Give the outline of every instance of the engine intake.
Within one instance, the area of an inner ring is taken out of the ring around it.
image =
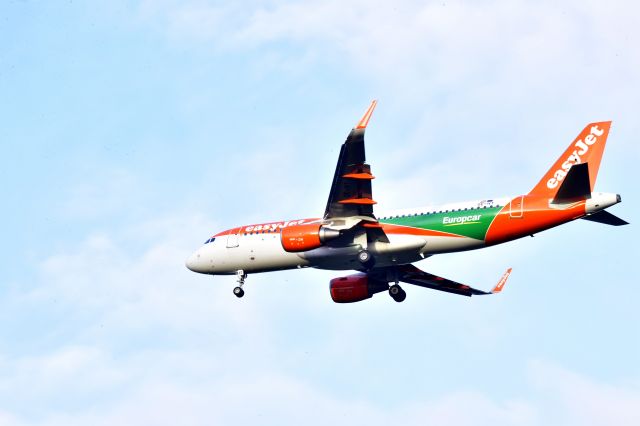
[[[373,279],[364,273],[360,273],[344,277],[335,278],[330,281],[330,293],[333,301],[337,303],[353,303],[371,298],[373,294],[384,291],[388,289],[388,283]]]
[[[326,242],[340,236],[340,231],[326,228],[319,223],[312,224],[304,224],[291,226],[283,228],[281,234],[281,242],[285,251],[290,252],[299,252],[312,250],[321,246]]]

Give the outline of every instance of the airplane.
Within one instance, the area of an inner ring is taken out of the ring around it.
[[[332,279],[329,286],[331,298],[337,303],[359,302],[386,290],[397,303],[405,300],[406,292],[399,286],[400,282],[464,296],[495,294],[501,292],[512,270],[508,268],[491,291],[485,291],[420,270],[413,263],[437,254],[479,249],[525,237],[577,219],[617,226],[628,224],[604,209],[621,202],[621,195],[593,191],[601,160],[612,121],[595,122],[587,125],[530,192],[513,197],[484,199],[475,201],[392,211],[375,215],[372,193],[373,176],[370,165],[366,163],[364,134],[377,103],[374,99],[362,118],[351,131],[341,148],[325,211],[323,217],[267,222],[234,227],[213,235],[185,261],[187,268],[198,273],[213,275],[236,275],[238,284],[232,292],[239,298],[244,296],[244,284],[248,274],[299,268],[314,268],[339,271],[354,270],[355,274]]]

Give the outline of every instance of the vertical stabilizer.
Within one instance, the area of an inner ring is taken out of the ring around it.
[[[601,160],[612,121],[589,123],[532,190],[529,194],[543,197],[554,198],[573,165],[588,163],[588,168],[590,190],[592,193],[594,187]]]

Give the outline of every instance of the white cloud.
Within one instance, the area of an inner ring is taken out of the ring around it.
[[[230,293],[231,282],[221,285],[186,270],[181,261],[189,251],[189,236],[206,222],[201,215],[167,218],[135,226],[114,235],[96,234],[68,253],[55,254],[43,262],[43,284],[26,296],[18,294],[6,304],[17,311],[24,309],[24,299],[43,310],[54,295],[68,314],[84,319],[72,326],[64,325],[68,336],[36,355],[6,354],[1,361],[0,398],[7,405],[0,417],[7,424],[71,425],[76,424],[237,424],[297,422],[317,425],[347,421],[379,425],[400,421],[405,424],[498,425],[554,423],[573,424],[607,424],[612,417],[620,424],[634,424],[640,390],[623,384],[601,382],[541,361],[528,366],[529,381],[523,390],[507,397],[474,387],[410,393],[385,405],[365,392],[347,396],[303,370],[319,368],[323,364],[338,366],[345,356],[360,358],[361,368],[374,375],[384,373],[388,367],[371,365],[369,352],[377,346],[366,342],[378,336],[372,329],[385,321],[377,305],[349,306],[351,314],[310,298],[297,300],[300,309],[310,306],[317,308],[327,335],[314,331],[318,344],[301,346],[318,348],[312,361],[305,363],[303,354],[290,342],[282,342],[282,336],[306,332],[280,330],[298,314],[295,305],[287,304],[288,313],[282,319],[277,312],[283,309],[282,293],[272,298],[247,297],[239,304]],[[499,343],[499,333],[487,333],[480,318],[465,328],[466,340],[480,339]],[[394,320],[408,325],[421,312],[408,310],[397,314]],[[143,236],[148,243],[138,253],[131,253],[128,242]],[[252,293],[261,295],[257,276]],[[362,370],[346,380],[361,380]],[[39,409],[30,414],[23,407],[35,407]],[[339,366],[334,374],[349,374]],[[479,350],[472,344],[465,346],[470,351]]]
[[[58,215],[73,219],[92,219],[110,216],[127,211],[135,210],[138,206],[136,202],[139,196],[145,192],[145,188],[134,173],[121,169],[110,170],[102,176],[102,170],[92,169],[93,164],[82,164],[83,171],[80,178],[75,181],[65,190],[64,199],[56,208]]]
[[[530,380],[541,397],[541,402],[546,405],[546,410],[541,411],[543,423],[550,424],[579,425],[603,425],[607,424],[626,425],[636,425],[640,423],[640,386],[637,377],[630,376],[627,380],[636,380],[620,384],[602,383],[583,376],[565,368],[540,360],[531,362],[529,369]]]
[[[0,425],[7,426],[14,426],[23,425],[24,423],[20,421],[14,416],[7,412],[2,412],[4,411],[0,410]]]
[[[560,75],[582,82],[600,69],[614,67],[623,71],[622,64],[637,65],[640,58],[638,52],[625,50],[639,36],[632,17],[634,6],[624,2],[609,2],[605,8],[600,2],[538,3],[496,1],[480,4],[476,2],[431,2],[405,1],[393,3],[358,0],[346,3],[334,0],[317,2],[283,1],[265,3],[259,2],[233,7],[215,2],[144,2],[141,12],[144,17],[165,22],[165,30],[175,37],[204,39],[222,47],[241,49],[266,46],[281,41],[293,43],[300,51],[319,49],[332,58],[346,60],[348,65],[365,72],[364,77],[411,76],[403,81],[386,80],[387,84],[410,84],[420,93],[424,92],[417,83],[429,83],[429,87],[472,82],[473,86],[487,87],[507,78],[514,84],[513,89],[521,88],[520,94],[530,93],[532,86],[549,91],[558,86],[548,78]],[[298,56],[295,49],[289,53]],[[629,69],[625,76],[632,77]]]
[[[427,181],[426,199],[446,202],[451,200],[444,191],[467,191],[473,199],[489,181],[504,184],[493,196],[530,189],[536,179],[588,121],[612,118],[631,134],[640,132],[633,117],[640,81],[638,73],[640,33],[633,19],[637,6],[622,2],[608,2],[605,8],[600,2],[532,3],[523,1],[461,2],[381,2],[361,1],[343,2],[333,0],[317,2],[284,1],[243,4],[243,11],[215,2],[147,2],[143,9],[150,22],[166,22],[158,27],[173,38],[191,46],[197,39],[224,51],[249,52],[258,65],[268,63],[267,72],[273,72],[279,60],[283,70],[291,70],[291,63],[299,59],[311,72],[319,67],[335,68],[362,81],[375,97],[381,95],[388,121],[375,124],[386,133],[383,147],[393,162],[386,174],[395,176],[393,199],[420,186],[419,182]],[[616,142],[636,151],[640,148],[618,133]],[[202,17],[186,25],[177,25],[185,15]],[[207,15],[225,16],[216,24],[206,19]],[[406,115],[416,116],[409,124]],[[537,156],[530,155],[535,144]]]
[[[44,260],[42,267],[42,278],[47,286],[38,286],[28,298],[41,302],[55,298],[60,304],[114,326],[131,330],[142,329],[151,325],[167,327],[171,329],[207,323],[220,316],[224,316],[225,321],[237,321],[236,326],[247,325],[254,321],[250,300],[239,310],[238,305],[225,303],[227,298],[220,297],[222,291],[231,289],[219,285],[224,277],[209,278],[191,273],[183,263],[190,253],[203,242],[194,238],[203,239],[217,227],[202,215],[187,213],[183,216],[154,219],[110,234],[104,231],[91,234],[73,250],[57,253]],[[255,332],[261,329],[258,322],[250,329]]]
[[[541,362],[529,367],[530,378],[521,391],[507,397],[494,390],[500,385],[466,385],[439,391],[443,381],[417,375],[406,361],[418,348],[423,364],[439,363],[443,375],[459,371],[455,361],[430,358],[448,355],[460,360],[504,342],[504,332],[478,304],[449,313],[443,298],[421,296],[400,306],[386,303],[383,295],[360,306],[336,307],[327,300],[326,274],[295,271],[299,275],[274,274],[269,278],[251,277],[247,297],[240,303],[231,296],[232,278],[198,276],[184,269],[183,261],[210,231],[221,228],[204,215],[185,211],[119,228],[93,229],[82,242],[47,256],[40,266],[41,277],[31,288],[16,287],[1,304],[7,318],[16,317],[17,329],[26,328],[30,344],[4,350],[0,363],[0,424],[203,424],[282,423],[282,419],[313,424],[349,422],[465,425],[562,424],[637,424],[638,387],[595,378]],[[424,200],[451,201],[448,192],[474,191],[524,174],[533,144],[549,142],[539,133],[558,135],[559,123],[540,124],[540,116],[571,118],[583,124],[581,114],[602,104],[599,114],[619,102],[621,110],[637,101],[638,33],[630,5],[575,2],[564,11],[550,5],[521,2],[459,3],[285,2],[231,6],[205,2],[146,2],[140,8],[141,19],[165,32],[173,43],[255,52],[256,62],[289,69],[302,57],[309,70],[321,63],[359,75],[385,96],[391,130],[408,121],[401,116],[414,105],[421,105],[402,145],[389,136],[386,155],[394,160],[388,173],[395,181],[376,181],[375,192],[388,204],[404,204],[426,185]],[[96,193],[96,185],[75,186],[62,212],[92,217],[127,204],[131,187],[143,193],[135,176],[115,171],[113,184]],[[257,181],[249,183],[260,193],[255,205],[287,197],[289,185],[301,192],[282,167],[275,171],[257,155],[247,159]],[[485,264],[506,262],[511,250],[503,248],[493,260],[455,256],[447,259],[447,276],[496,272]],[[379,398],[362,389],[352,396],[339,388],[342,382],[376,379],[385,389]],[[469,147],[499,132],[507,121],[523,134],[505,132],[513,140]],[[385,363],[400,354],[396,368],[412,383],[391,382],[392,368]],[[447,151],[434,166],[432,146]],[[28,324],[32,313],[52,322],[45,324]],[[286,200],[281,208],[295,214],[293,201]],[[311,361],[301,355],[310,347],[317,350]],[[283,136],[283,129],[274,129],[269,141]],[[444,340],[428,331],[445,329]],[[521,247],[520,256],[540,256]],[[267,153],[268,162],[277,162],[281,156]],[[566,144],[562,140],[553,150],[560,152]],[[295,129],[283,137],[295,140]],[[305,199],[317,197],[307,189]],[[541,158],[544,167],[553,158]],[[572,138],[579,129],[566,131]]]
[[[59,393],[61,389],[76,395],[94,393],[103,388],[119,384],[126,380],[126,376],[112,362],[107,355],[96,347],[88,346],[67,346],[50,353],[23,357],[14,360],[6,365],[10,368],[10,373],[4,373],[0,379],[0,387],[4,401],[22,398],[26,400],[38,400],[42,398],[50,398],[55,401],[63,401],[67,399],[66,395]]]
[[[524,388],[514,395],[500,396],[474,390],[450,391],[427,395],[415,394],[406,395],[401,402],[385,404],[352,396],[343,396],[276,369],[245,371],[240,367],[259,353],[234,353],[236,364],[221,364],[215,354],[207,354],[201,351],[190,353],[143,353],[121,359],[106,357],[88,348],[76,348],[29,360],[31,370],[16,367],[11,374],[12,383],[37,383],[40,391],[26,400],[41,407],[38,416],[18,415],[8,412],[1,414],[5,424],[71,425],[80,424],[182,424],[189,425],[212,424],[262,424],[303,423],[311,425],[351,422],[374,425],[382,425],[397,422],[408,425],[443,424],[455,426],[560,424],[571,425],[634,425],[638,422],[637,408],[640,397],[640,389],[631,385],[604,383],[543,361],[532,362],[527,368],[529,379]],[[70,404],[67,399],[91,397],[93,404]],[[54,406],[46,406],[46,397],[58,401]],[[29,392],[21,387],[13,387],[12,392]],[[68,361],[80,358],[79,366]],[[61,372],[52,371],[52,367],[61,367]],[[110,396],[102,401],[101,394]]]

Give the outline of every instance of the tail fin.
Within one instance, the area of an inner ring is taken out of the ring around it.
[[[589,198],[592,192],[589,175],[589,162],[572,165],[555,195],[553,201],[556,203],[571,202],[584,199]]]
[[[562,183],[572,166],[577,164],[588,163],[588,170],[590,189],[592,193],[611,124],[611,120],[605,122],[599,122],[588,124],[578,136],[558,159],[532,190],[529,194],[543,197],[554,198],[560,188]]]

